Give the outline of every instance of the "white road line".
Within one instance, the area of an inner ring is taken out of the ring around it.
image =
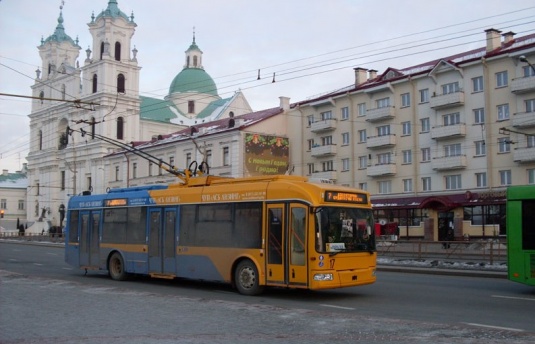
[[[505,330],[517,332],[524,332],[524,330],[520,329],[504,327],[481,324],[473,323],[467,323],[465,322],[463,323],[471,326],[487,328],[501,330]]]
[[[334,305],[322,304],[320,304],[320,306],[333,308],[349,310],[355,310],[355,308],[347,307],[338,306]]]
[[[9,259],[9,261],[14,261],[15,262],[19,260],[15,259]]]
[[[58,256],[58,254],[56,253],[46,253],[49,255]]]
[[[73,268],[64,268],[66,267],[62,268],[62,269],[67,270],[73,270]]]
[[[43,264],[37,263],[33,263],[34,265],[39,266],[43,266]]]
[[[535,298],[527,298],[517,297],[507,296],[495,295],[490,296],[496,298],[513,299],[527,301],[535,301]]]

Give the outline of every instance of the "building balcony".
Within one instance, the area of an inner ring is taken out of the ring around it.
[[[371,177],[388,176],[395,175],[397,172],[396,164],[395,163],[392,163],[388,164],[378,164],[373,166],[369,166],[367,169],[367,176]]]
[[[367,139],[367,148],[371,149],[376,148],[384,148],[394,146],[396,145],[396,135],[394,134],[390,134],[388,135],[369,137]]]
[[[434,158],[432,162],[432,166],[433,170],[439,170],[437,171],[448,170],[463,169],[467,167],[467,159],[465,155],[459,155],[457,156],[442,157]]]
[[[531,92],[535,91],[535,76],[528,76],[530,77],[526,77],[516,78],[511,81],[510,86],[511,92],[516,94],[523,93]]]
[[[535,147],[532,147],[528,148],[518,148],[514,150],[514,161],[516,162],[523,163],[527,163],[534,162],[535,160]]]
[[[464,92],[460,91],[452,93],[445,94],[432,96],[430,100],[430,107],[434,109],[440,109],[457,106],[464,105],[465,100],[464,97]]]
[[[337,153],[337,146],[332,144],[330,145],[316,146],[311,148],[311,155],[314,157],[320,157],[325,156],[336,155]]]
[[[337,120],[335,119],[327,119],[325,120],[321,120],[310,124],[310,128],[311,132],[317,133],[322,132],[334,130],[337,128]]]
[[[312,173],[311,178],[325,180],[336,180],[337,178],[337,172],[335,171],[324,171],[322,172],[316,172]]]
[[[513,115],[512,122],[513,127],[520,128],[527,128],[534,127],[535,125],[535,112],[526,112],[522,113],[516,113]]]
[[[431,137],[437,140],[450,138],[457,137],[464,137],[466,134],[466,126],[463,122],[459,124],[433,127],[431,131]]]
[[[395,113],[393,105],[388,107],[384,107],[380,108],[370,109],[366,111],[366,121],[373,122],[377,122],[379,121],[391,119],[395,117]]]

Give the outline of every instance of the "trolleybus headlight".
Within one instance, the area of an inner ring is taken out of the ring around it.
[[[320,274],[315,274],[314,276],[314,280],[317,281],[332,281],[333,279],[333,274],[331,273],[322,273]]]

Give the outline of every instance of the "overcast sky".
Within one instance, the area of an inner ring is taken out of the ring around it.
[[[137,59],[141,67],[140,92],[144,95],[163,99],[173,79],[184,67],[184,51],[191,45],[194,26],[197,44],[203,52],[203,64],[218,86],[219,95],[225,99],[241,88],[254,111],[279,106],[279,96],[285,96],[296,102],[352,84],[354,80],[353,68],[358,67],[377,70],[381,74],[387,67],[402,68],[486,45],[484,29],[493,28],[523,36],[535,32],[535,3],[531,0],[405,0],[198,0],[194,1],[172,0],[118,0],[119,8],[129,16],[133,13],[137,28],[132,40],[138,51]],[[36,68],[42,68],[37,46],[55,31],[62,0],[0,0],[0,93],[30,96]],[[30,99],[0,96],[0,168],[13,172],[21,168],[27,154],[30,140],[28,115],[31,110]],[[78,37],[81,50],[78,60],[82,66],[86,56],[85,51],[92,43],[87,24],[107,6],[108,0],[66,0],[63,9],[65,32],[74,39]],[[262,78],[256,80],[259,68]],[[272,83],[274,72],[276,82]]]

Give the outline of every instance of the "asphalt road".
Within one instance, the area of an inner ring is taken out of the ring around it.
[[[0,343],[274,343],[346,343],[350,342],[399,343],[535,343],[535,289],[501,279],[392,272],[380,272],[377,283],[367,286],[319,292],[271,289],[259,297],[240,296],[227,285],[176,280],[170,281],[138,277],[121,283],[110,280],[105,272],[89,272],[87,276],[63,262],[63,248],[16,244],[0,242]]]

